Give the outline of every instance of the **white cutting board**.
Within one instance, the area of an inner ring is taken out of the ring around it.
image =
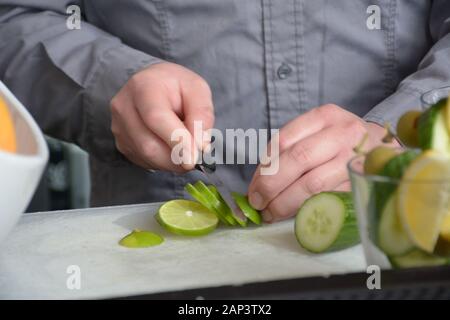
[[[67,299],[120,297],[132,295],[225,285],[238,285],[248,283],[293,278],[364,271],[365,265],[361,246],[335,253],[319,255],[309,254],[299,247],[294,236],[292,220],[256,228],[220,228],[208,236],[196,238],[188,238],[169,234],[160,227],[153,217],[159,204],[140,205],[30,214],[24,215],[12,233],[0,246],[0,299]],[[116,243],[134,228],[154,231],[164,236],[165,242],[160,246],[143,249],[126,249]],[[79,267],[81,289],[68,289],[66,283],[69,276],[66,269],[73,264]]]

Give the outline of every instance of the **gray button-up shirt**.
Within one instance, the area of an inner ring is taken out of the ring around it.
[[[450,2],[446,0],[95,0],[0,0],[0,77],[29,109],[47,134],[78,144],[90,153],[92,177],[92,205],[109,205],[163,200],[183,196],[183,186],[187,181],[200,178],[199,173],[192,172],[183,176],[165,172],[149,173],[124,161],[115,148],[110,126],[109,101],[135,72],[161,60],[171,61],[192,69],[208,81],[213,91],[217,128],[280,128],[288,121],[317,106],[327,103],[335,103],[368,120],[380,123],[393,122],[407,109],[418,107],[420,94],[430,89],[450,84]],[[231,165],[222,168],[228,184],[238,191],[244,192],[256,166]],[[75,4],[80,7],[83,19],[80,30],[69,30],[66,25],[68,4]],[[376,12],[371,5],[380,9],[380,25],[378,29],[371,19]]]

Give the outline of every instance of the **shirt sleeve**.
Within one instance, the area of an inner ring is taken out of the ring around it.
[[[405,111],[413,109],[419,109],[421,105],[420,99],[422,94],[430,90],[448,86],[450,86],[450,2],[447,0],[433,0],[430,15],[430,34],[433,40],[434,44],[418,66],[417,71],[409,76],[401,82],[395,93],[390,96],[372,109],[364,118],[368,121],[375,122],[381,125],[388,122],[395,126],[398,119]]]
[[[81,0],[76,1],[62,0],[6,0],[6,4],[0,4],[0,78],[29,110],[45,133],[54,137],[77,144],[101,161],[122,163],[123,158],[116,149],[110,126],[111,120],[109,109],[109,102],[134,73],[160,61],[159,59],[125,45],[121,40],[84,21],[81,22],[81,29],[70,30],[66,24],[69,16],[66,12],[68,6],[74,4],[83,9]]]

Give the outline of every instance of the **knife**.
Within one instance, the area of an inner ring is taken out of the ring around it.
[[[195,169],[200,171],[208,178],[209,182],[215,186],[225,202],[231,209],[234,216],[243,222],[246,222],[247,218],[242,211],[237,205],[233,198],[231,193],[227,186],[225,185],[219,177],[216,172],[216,163],[211,164],[207,164],[203,162],[199,164],[196,164]]]

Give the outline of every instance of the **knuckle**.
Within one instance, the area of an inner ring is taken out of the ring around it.
[[[273,188],[274,184],[269,176],[260,176],[257,180],[255,184],[255,189],[265,198],[269,197],[274,191]]]
[[[356,139],[357,140],[359,140],[361,137],[366,131],[366,129],[364,125],[361,121],[357,120],[353,120],[348,123],[347,122],[346,128],[350,135]]]
[[[209,94],[210,96],[211,94],[211,89],[209,85],[206,80],[199,76],[197,76],[193,78],[191,83],[196,89]]]
[[[149,141],[142,145],[142,152],[143,156],[146,160],[150,160],[154,158],[158,153],[158,148],[156,144],[150,141]]]
[[[305,188],[306,192],[310,195],[312,195],[325,191],[326,184],[322,177],[321,177],[317,175],[310,175],[305,182]]]
[[[306,165],[310,163],[311,159],[310,157],[309,150],[302,143],[298,143],[292,147],[289,151],[288,153],[291,158],[296,162],[297,162],[302,165]]]

